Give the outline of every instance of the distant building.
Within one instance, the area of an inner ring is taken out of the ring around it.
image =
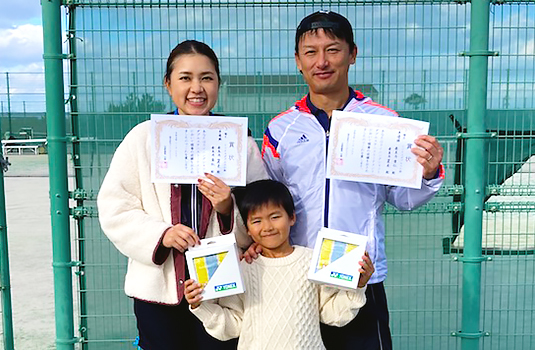
[[[219,95],[218,106],[218,110],[230,115],[241,115],[255,111],[254,115],[274,116],[281,111],[285,110],[308,92],[308,88],[301,75],[230,75],[226,76],[222,76],[222,82]],[[370,84],[354,85],[355,89],[376,100],[379,94],[376,88]]]

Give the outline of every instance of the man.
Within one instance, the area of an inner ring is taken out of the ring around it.
[[[289,109],[273,119],[265,131],[262,153],[270,177],[286,184],[293,196],[298,220],[291,233],[292,244],[313,247],[317,233],[322,226],[340,230],[369,235],[368,250],[376,269],[366,292],[367,302],[353,321],[343,328],[322,325],[322,336],[327,349],[392,349],[386,298],[383,283],[387,273],[384,239],[385,235],[382,211],[385,201],[402,210],[409,210],[424,204],[434,196],[443,182],[444,172],[441,164],[443,149],[434,137],[426,135],[419,136],[412,151],[423,168],[422,189],[414,189],[365,183],[326,179],[326,156],[332,110],[339,110],[389,116],[398,116],[396,112],[380,105],[348,86],[348,69],[356,61],[357,48],[354,42],[352,27],[345,17],[331,11],[318,11],[304,18],[296,30],[295,53],[296,64],[309,88],[309,93]]]

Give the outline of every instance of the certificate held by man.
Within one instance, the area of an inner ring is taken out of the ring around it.
[[[415,147],[414,140],[420,135],[428,134],[429,123],[400,117],[394,117],[337,111],[333,111],[328,148],[327,167],[327,178],[373,183],[414,188],[421,188],[423,167],[417,162],[415,155],[411,152],[411,148]]]
[[[152,182],[176,183],[181,184],[196,184],[199,178],[203,178],[205,173],[210,173],[216,176],[230,186],[244,186],[246,182],[248,124],[247,118],[230,117],[166,115],[151,114],[151,120],[152,146],[151,159]]]

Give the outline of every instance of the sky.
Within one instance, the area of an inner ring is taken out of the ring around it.
[[[220,57],[223,71],[228,74],[297,74],[293,60],[293,33],[297,22],[309,9],[277,9],[272,7],[267,10],[259,9],[213,10],[216,15],[209,15],[209,9],[173,9],[163,17],[149,10],[123,11],[100,9],[99,16],[81,16],[78,21],[88,28],[92,27],[105,33],[112,33],[107,37],[88,32],[80,33],[79,54],[95,58],[95,64],[113,62],[116,66],[109,68],[91,65],[95,81],[99,82],[99,75],[109,77],[111,71],[123,78],[132,78],[132,71],[142,71],[155,80],[145,83],[160,87],[162,63],[171,45],[192,35],[211,44]],[[406,108],[402,99],[412,93],[422,94],[422,81],[426,81],[428,98],[443,103],[425,106],[429,108],[462,108],[468,58],[458,56],[459,51],[468,51],[468,6],[451,5],[382,7],[375,5],[362,7],[348,16],[354,26],[359,53],[357,67],[350,70],[350,82],[385,86],[385,102],[394,108]],[[0,5],[0,95],[3,111],[6,107],[6,80],[2,75],[10,71],[11,107],[17,111],[35,111],[43,109],[44,94],[43,78],[41,7],[39,0],[1,0]],[[509,96],[509,107],[533,107],[532,95],[535,72],[535,6],[506,6],[494,6],[490,17],[494,27],[489,49],[500,52],[501,56],[489,59],[491,72],[489,108],[505,108],[504,97]],[[148,66],[136,57],[152,57],[162,61]],[[105,98],[124,99],[123,92]],[[214,31],[200,32],[194,32],[195,28],[204,28]],[[107,106],[110,101],[102,101],[100,105]],[[143,78],[140,73],[137,78],[139,84]],[[277,39],[272,33],[282,33]],[[37,75],[23,72],[42,72]],[[287,59],[269,59],[282,56]],[[106,57],[119,57],[115,61]],[[120,83],[127,86],[130,82]]]
[[[43,72],[42,50],[43,46],[41,11],[40,0],[5,0],[0,2],[0,72],[10,71],[25,72]]]
[[[16,112],[42,112],[44,108],[44,66],[42,57],[43,53],[43,37],[40,0],[1,0],[0,5],[0,114],[5,115],[8,110],[7,87],[7,77],[5,72],[9,72],[10,97],[9,102],[10,110]]]

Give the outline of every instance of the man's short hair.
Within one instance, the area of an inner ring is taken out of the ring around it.
[[[235,194],[239,210],[243,220],[246,225],[249,213],[257,210],[266,205],[270,204],[282,207],[291,218],[294,214],[295,208],[292,196],[287,187],[283,184],[274,180],[260,180],[248,184],[243,191],[235,192]]]
[[[313,13],[305,17],[300,23],[296,30],[295,45],[295,52],[298,53],[298,46],[301,39],[304,34],[310,31],[317,31],[317,29],[322,28],[327,34],[343,40],[347,42],[351,52],[356,46],[354,39],[352,27],[349,21],[343,16],[335,12],[322,10]]]

